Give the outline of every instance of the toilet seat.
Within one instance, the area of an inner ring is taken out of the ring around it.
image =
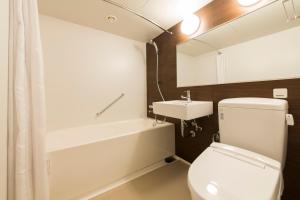
[[[218,200],[222,199],[227,200],[263,200],[280,199],[280,196],[282,188],[281,164],[279,162],[259,154],[225,144],[217,143],[212,143],[192,164],[189,170],[188,177],[188,183],[192,194],[193,200],[199,200],[203,199],[210,200]]]

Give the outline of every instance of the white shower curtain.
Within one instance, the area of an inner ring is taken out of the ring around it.
[[[225,83],[226,79],[225,80],[226,76],[225,78],[226,71],[226,67],[225,54],[219,51],[218,53],[217,51],[217,83],[220,84],[221,84]]]
[[[48,187],[48,179],[45,146],[46,120],[43,69],[43,61],[40,35],[37,3],[36,0],[11,0],[10,5],[10,87],[9,124],[9,157],[8,196],[9,200],[49,200]]]

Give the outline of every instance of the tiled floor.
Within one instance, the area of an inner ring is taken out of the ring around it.
[[[187,184],[187,174],[189,166],[179,161],[170,164],[153,171],[138,178],[112,190],[92,199],[93,200],[191,200],[189,190]]]

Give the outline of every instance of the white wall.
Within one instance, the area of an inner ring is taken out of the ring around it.
[[[221,50],[224,54],[226,58],[226,66],[225,81],[229,83],[232,82],[258,81],[263,80],[285,79],[292,78],[299,78],[300,76],[300,26],[291,29],[253,40],[226,48]]]
[[[178,87],[182,87],[191,85],[195,84],[196,80],[195,81],[196,76],[194,72],[195,72],[197,67],[195,64],[195,58],[192,56],[178,52],[177,55],[177,85]]]
[[[41,29],[45,63],[46,95],[47,105],[48,131],[59,129],[96,123],[101,123],[142,117],[146,117],[146,77],[145,54],[145,44],[100,31],[45,16],[40,16]],[[97,119],[95,119],[95,113],[101,110],[122,93],[126,93],[124,97]]]
[[[7,181],[7,111],[8,79],[8,44],[9,22],[9,0],[1,0],[0,3],[0,199],[6,199]]]
[[[178,54],[177,52],[177,87],[184,87],[196,85],[206,85],[215,84],[217,81],[217,67],[216,52],[212,52],[195,57],[184,54],[179,52]]]
[[[300,78],[300,58],[299,54],[300,50],[300,27],[296,27],[291,29],[276,33],[232,46],[220,50],[223,54],[225,68],[223,74],[225,83],[248,82],[254,81],[271,80],[295,78]],[[205,85],[217,84],[216,72],[217,66],[217,56],[216,52],[210,52],[196,57],[192,57],[194,65],[193,67],[187,67],[190,62],[180,56],[181,53],[178,53],[177,66],[180,70],[177,69],[177,77],[181,78],[176,80],[178,87],[186,86]],[[191,73],[197,76],[192,83],[190,77]]]

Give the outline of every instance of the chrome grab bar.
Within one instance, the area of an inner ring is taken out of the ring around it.
[[[103,114],[103,113],[118,101],[126,94],[122,93],[121,94],[121,95],[114,100],[103,109],[99,112],[96,113],[96,118]]]

